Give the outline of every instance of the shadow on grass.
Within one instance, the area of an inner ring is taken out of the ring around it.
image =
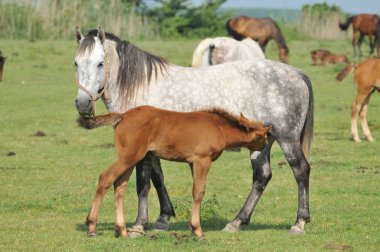
[[[291,225],[284,223],[277,224],[257,223],[253,223],[248,225],[242,225],[240,231],[251,230],[289,230],[291,227]],[[221,231],[230,220],[224,218],[217,217],[213,218],[209,218],[201,222],[203,231]],[[169,231],[188,231],[190,230],[189,226],[188,221],[179,221],[170,223]],[[103,232],[112,232],[114,229],[114,222],[110,223],[97,223],[97,235],[101,236]],[[87,232],[87,227],[85,223],[76,223],[76,231]],[[155,223],[148,223],[148,231],[153,231]],[[126,224],[127,227],[132,227],[133,223],[131,222]]]

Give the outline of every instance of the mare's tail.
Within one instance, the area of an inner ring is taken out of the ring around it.
[[[377,56],[380,57],[380,18],[378,15],[377,17],[377,23],[376,27],[375,38],[377,46],[378,54]]]
[[[108,125],[113,125],[113,127],[117,127],[116,126],[121,120],[121,114],[117,113],[109,113],[105,115],[96,116],[92,117],[86,117],[80,116],[77,120],[79,126],[88,129],[92,129],[103,126]]]
[[[347,29],[352,22],[355,16],[350,16],[352,17],[349,17],[345,23],[343,23],[339,22],[339,25],[340,29],[344,31],[347,30]]]
[[[300,75],[306,84],[308,88],[309,92],[309,102],[308,109],[305,120],[301,135],[301,144],[304,155],[308,162],[310,162],[311,156],[311,146],[313,138],[314,116],[314,101],[312,87],[311,81],[307,75],[301,71],[298,71]]]
[[[352,72],[356,65],[352,63],[348,63],[344,69],[337,75],[336,80],[338,81],[342,81],[348,74]]]

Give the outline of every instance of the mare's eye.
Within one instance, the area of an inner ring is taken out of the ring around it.
[[[78,66],[76,62],[74,62],[74,67],[77,68],[77,66]]]
[[[102,62],[98,64],[98,68],[99,68],[103,67],[104,63]]]

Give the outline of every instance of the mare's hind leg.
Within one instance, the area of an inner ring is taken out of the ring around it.
[[[136,176],[138,200],[138,215],[134,224],[130,232],[131,236],[133,236],[133,229],[137,231],[136,235],[143,232],[143,230],[147,228],[148,222],[148,195],[150,188],[150,180],[151,178],[156,189],[159,198],[160,206],[160,215],[155,226],[156,229],[164,230],[168,229],[170,217],[175,215],[174,210],[168,195],[166,188],[164,184],[164,178],[161,167],[160,163],[159,158],[155,157],[152,153],[147,153],[144,159],[136,165]]]
[[[288,233],[295,234],[301,234],[305,233],[305,223],[310,222],[309,201],[309,186],[310,166],[303,153],[301,145],[299,141],[293,141],[279,141],[279,143],[290,166],[291,166],[294,176],[298,186],[298,209],[296,223],[292,227]]]
[[[257,151],[252,153],[251,158],[251,162],[253,169],[253,183],[251,191],[243,206],[234,220],[227,224],[223,231],[232,232],[237,232],[240,228],[241,224],[249,224],[252,213],[260,198],[266,186],[270,180],[272,176],[270,165],[270,150],[274,140],[273,136],[268,135],[268,143],[262,151],[260,152]]]

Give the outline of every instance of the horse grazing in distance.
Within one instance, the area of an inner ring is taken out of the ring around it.
[[[312,65],[320,65],[337,64],[344,63],[348,64],[349,63],[349,59],[345,55],[341,55],[335,54],[333,53],[328,50],[321,49],[310,51],[312,60]]]
[[[258,42],[264,52],[268,42],[273,39],[277,44],[279,52],[279,57],[281,62],[288,64],[289,60],[288,61],[289,50],[286,44],[285,39],[278,25],[270,18],[259,18],[244,16],[238,16],[228,20],[226,26],[228,33],[234,38],[238,40],[248,37]]]
[[[345,23],[339,22],[339,26],[341,30],[345,31],[349,26],[352,22],[353,32],[353,38],[352,43],[354,51],[355,56],[357,56],[356,45],[359,50],[359,56],[362,56],[361,45],[364,39],[365,34],[369,37],[370,51],[370,55],[374,54],[375,43],[377,46],[377,55],[380,56],[380,19],[378,15],[362,14],[358,14],[360,15],[355,15],[348,18]],[[358,32],[359,34],[359,40],[358,37]]]
[[[1,50],[0,52],[0,81],[2,81],[3,75],[3,71],[6,57],[3,56]]]
[[[357,143],[361,141],[358,134],[357,123],[357,116],[360,115],[362,126],[363,132],[368,141],[374,141],[368,126],[367,120],[367,116],[368,104],[371,96],[376,90],[380,92],[380,59],[367,59],[356,65],[352,64],[348,64],[337,76],[337,80],[340,81],[344,79],[350,72],[354,71],[354,79],[356,86],[356,95],[355,99],[352,104],[351,109],[351,132],[353,140]]]
[[[232,38],[226,37],[218,37],[214,38],[207,38],[201,41],[196,48],[193,54],[192,61],[192,67],[207,66],[225,63],[227,62],[239,60],[247,60],[259,58],[265,58],[264,54],[257,42],[249,38],[247,38],[241,41],[238,41]]]
[[[173,64],[158,56],[145,51],[130,43],[100,29],[91,30],[84,37],[78,27],[75,33],[76,41],[79,45],[74,58],[75,71],[78,90],[75,102],[76,108],[80,115],[88,116],[94,114],[96,100],[101,99],[109,112],[122,112],[141,105],[147,105],[182,112],[205,110],[219,108],[234,115],[242,113],[250,120],[257,120],[273,126],[263,150],[250,153],[250,164],[254,169],[250,193],[236,217],[227,224],[224,230],[230,232],[237,232],[242,225],[248,225],[254,209],[271,178],[270,155],[272,144],[276,141],[282,150],[293,172],[298,191],[298,208],[295,222],[289,232],[293,234],[305,233],[305,225],[310,221],[309,202],[309,185],[311,148],[313,136],[314,101],[311,81],[305,73],[289,65],[270,60],[260,59],[230,62],[209,67],[184,67]],[[148,197],[151,179],[158,195],[160,206],[160,214],[154,226],[155,229],[168,230],[171,216],[175,215],[164,181],[164,176],[161,168],[160,159],[149,152],[143,160],[136,165],[136,179],[139,209],[134,227],[148,228]]]
[[[114,185],[116,215],[115,232],[125,238],[129,237],[125,225],[123,203],[123,193],[127,185],[134,166],[145,157],[149,151],[156,156],[171,161],[185,162],[189,164],[193,175],[193,202],[191,219],[189,223],[194,235],[200,238],[204,237],[200,222],[200,212],[202,199],[205,193],[206,183],[206,178],[212,162],[216,160],[226,148],[245,147],[252,151],[260,151],[272,126],[266,127],[260,122],[247,120],[243,115],[236,117],[222,110],[218,110],[191,112],[178,112],[160,109],[149,106],[139,106],[122,114],[116,113],[110,113],[104,116],[82,117],[78,120],[81,126],[89,129],[108,124],[113,124],[115,129],[114,134],[115,145],[118,159],[107,169],[101,173],[96,194],[93,200],[92,207],[87,218],[88,232],[89,236],[96,236],[96,224],[102,200],[108,188]]]

